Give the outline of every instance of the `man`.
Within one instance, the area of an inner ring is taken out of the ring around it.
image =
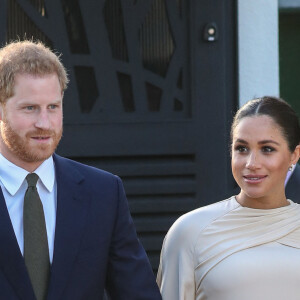
[[[297,164],[293,166],[292,170],[289,170],[287,174],[286,183],[286,190],[285,188],[287,198],[290,199],[295,202],[300,204],[300,166]]]
[[[62,97],[68,81],[66,72],[58,57],[42,44],[28,41],[11,43],[0,50],[0,236],[0,299],[22,299],[77,300],[102,299],[105,288],[111,299],[120,299],[124,300],[161,299],[151,268],[144,250],[138,241],[121,181],[118,177],[101,170],[84,165],[58,156],[54,152],[62,136]]]

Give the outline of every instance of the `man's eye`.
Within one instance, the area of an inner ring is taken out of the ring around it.
[[[25,109],[28,110],[34,110],[34,106],[26,106]]]
[[[49,105],[50,110],[51,109],[55,109],[58,108],[58,105],[52,104],[54,105]]]

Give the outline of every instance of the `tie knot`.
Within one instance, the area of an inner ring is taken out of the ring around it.
[[[28,183],[28,187],[35,187],[37,182],[39,178],[37,174],[33,173],[29,173],[26,177],[27,183]]]

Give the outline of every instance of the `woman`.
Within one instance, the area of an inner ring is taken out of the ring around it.
[[[214,204],[200,208],[184,215],[176,221],[169,231],[165,239],[161,255],[161,261],[157,279],[164,300],[251,300],[280,300],[285,299],[298,300],[300,296],[300,206],[285,197],[284,184],[288,169],[298,162],[300,151],[300,129],[298,119],[295,113],[287,103],[280,99],[269,97],[263,97],[249,102],[238,111],[234,119],[231,132],[232,146],[232,174],[242,190],[238,195]]]

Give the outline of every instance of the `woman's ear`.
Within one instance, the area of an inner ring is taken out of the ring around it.
[[[292,152],[291,164],[296,164],[298,162],[300,155],[300,145],[297,145],[293,153]]]

